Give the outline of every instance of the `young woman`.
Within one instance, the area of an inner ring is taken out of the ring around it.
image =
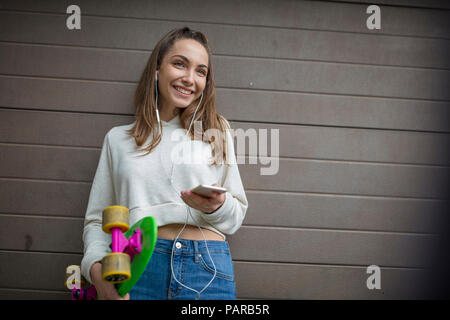
[[[96,288],[101,299],[235,299],[235,289],[233,265],[225,235],[235,233],[242,224],[248,204],[236,162],[232,137],[228,121],[216,112],[214,76],[209,44],[204,34],[185,27],[170,31],[155,46],[140,79],[135,94],[135,121],[129,125],[114,127],[105,136],[99,162],[90,193],[83,234],[84,256],[81,265],[82,273]],[[154,216],[158,226],[158,237],[155,250],[145,272],[130,293],[121,298],[113,285],[101,280],[101,260],[110,250],[111,236],[102,231],[102,209],[112,205],[126,206],[130,212],[130,226],[146,216]],[[215,193],[209,198],[188,191],[200,184],[214,185],[226,188],[227,193]],[[180,159],[180,149],[184,154]]]

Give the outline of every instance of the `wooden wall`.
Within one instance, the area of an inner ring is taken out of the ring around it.
[[[227,1],[75,1],[81,7],[82,29],[74,32],[66,28],[66,9],[72,1],[48,1],[1,1],[0,6],[0,299],[68,299],[69,295],[63,284],[65,266],[81,262],[83,219],[104,136],[111,127],[133,122],[132,93],[154,45],[168,30],[185,25],[205,33],[212,45],[219,111],[231,121],[233,128],[279,129],[280,145],[279,173],[271,176],[260,175],[261,164],[243,164],[239,167],[249,202],[249,209],[243,227],[229,239],[235,266],[238,298],[303,299],[401,299],[429,297],[430,274],[448,204],[446,200],[449,187],[450,15],[450,5],[443,1],[277,1],[273,0]],[[366,8],[371,3],[381,7],[381,30],[368,30]],[[373,263],[381,268],[381,290],[368,290],[366,268]]]

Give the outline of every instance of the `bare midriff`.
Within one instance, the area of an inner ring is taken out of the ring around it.
[[[213,231],[203,228],[200,232],[199,227],[191,225],[187,225],[183,231],[178,238],[182,239],[193,240],[204,240],[202,233],[202,231],[207,241],[208,240],[224,241],[224,238],[219,234]],[[168,239],[170,240],[174,240],[183,227],[183,224],[170,224],[158,227],[158,238]]]

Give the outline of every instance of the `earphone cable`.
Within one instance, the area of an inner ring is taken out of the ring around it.
[[[192,216],[191,211],[189,206],[185,204],[186,208],[186,217],[185,222],[182,228],[175,238],[173,242],[171,254],[171,270],[172,276],[176,282],[185,288],[197,293],[196,299],[199,299],[202,292],[208,288],[215,278],[217,274],[217,269],[215,264],[210,254],[207,242],[206,237],[203,232],[196,219]],[[198,291],[181,283],[176,277],[173,268],[173,257],[174,253],[175,245],[180,236],[185,229],[188,222],[189,216],[193,220],[195,224],[200,231],[202,235],[205,245],[208,256],[213,265],[214,271],[213,277],[211,279],[203,288],[202,290]],[[172,160],[172,164],[171,171],[169,180],[172,188],[178,196],[181,192],[173,186],[173,180],[174,164]],[[188,129],[184,137],[186,137],[190,130],[199,106],[203,98],[203,92],[202,92],[200,101],[197,106],[193,115]],[[157,86],[156,88],[156,113],[158,122],[161,126],[157,103],[158,99]],[[162,151],[159,156],[162,157]],[[162,164],[164,162],[160,159]],[[157,81],[157,74],[156,79]]]

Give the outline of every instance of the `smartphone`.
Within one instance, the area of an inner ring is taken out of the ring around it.
[[[190,191],[199,195],[208,197],[212,197],[212,191],[217,191],[215,192],[223,193],[227,191],[227,189],[222,187],[213,186],[207,185],[202,185],[204,184],[200,185]]]

